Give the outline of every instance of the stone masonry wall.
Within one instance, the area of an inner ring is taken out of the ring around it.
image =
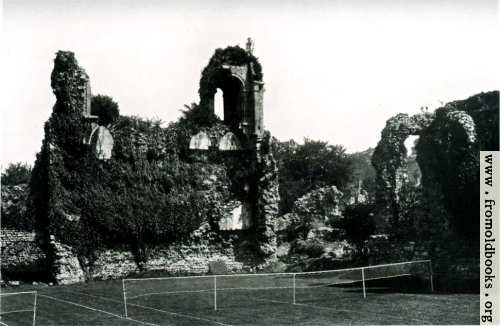
[[[177,245],[167,248],[156,248],[145,266],[148,271],[161,271],[173,275],[201,275],[209,273],[209,263],[213,261],[224,261],[229,272],[237,272],[243,270],[245,264],[236,261],[232,250],[221,251],[218,247],[212,247],[200,246],[196,247],[184,245]],[[92,275],[92,279],[111,279],[125,277],[128,275],[139,272],[138,267],[134,260],[133,256],[130,252],[113,250],[108,250],[101,253],[93,268]]]
[[[35,234],[31,232],[18,231],[10,229],[2,229],[0,233],[1,237],[1,264],[2,274],[11,278],[24,277],[28,274],[36,275],[36,274],[44,272],[45,260],[46,257],[35,241]]]
[[[209,263],[213,261],[224,261],[230,274],[251,268],[235,258],[235,254],[232,247],[223,248],[218,245],[198,244],[200,245],[174,245],[167,248],[154,248],[146,265],[147,271],[161,271],[173,275],[199,275],[209,273]],[[39,247],[35,239],[35,233],[5,229],[1,229],[1,263],[2,273],[12,279],[22,279],[26,274],[30,273],[30,279],[37,280],[39,276],[47,274],[46,256]],[[93,279],[115,279],[139,272],[138,267],[131,252],[115,250],[107,250],[99,253],[90,276]],[[86,281],[86,276],[77,257],[73,253],[70,247],[55,241],[50,241],[55,249],[55,260],[54,265],[57,271],[55,281],[59,284],[70,284]]]

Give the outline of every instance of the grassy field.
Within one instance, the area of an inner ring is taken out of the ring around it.
[[[415,283],[410,279],[400,279],[395,282],[372,282],[368,284],[366,300],[359,284],[339,286],[321,286],[326,280],[310,278],[305,286],[298,286],[295,290],[295,304],[293,304],[293,290],[289,276],[274,277],[217,277],[217,310],[214,310],[215,298],[212,278],[140,281],[126,282],[128,319],[124,318],[125,311],[121,281],[103,281],[67,286],[39,287],[29,286],[3,289],[3,293],[36,290],[38,294],[36,325],[245,325],[312,325],[359,324],[478,324],[479,296],[475,294],[442,294],[415,290],[425,288],[425,284],[420,283],[415,286],[407,286]],[[2,315],[1,322],[9,326],[32,325],[33,294],[2,296],[2,312],[21,310]]]

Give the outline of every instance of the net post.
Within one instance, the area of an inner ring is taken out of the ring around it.
[[[37,308],[36,310],[37,304],[37,291],[35,291],[34,294],[34,299],[33,316],[33,321],[32,325],[35,326],[36,324],[36,312]]]
[[[296,304],[296,273],[293,273],[293,304]]]
[[[430,259],[429,264],[429,270],[430,280],[431,292],[434,292],[434,289],[433,274],[432,262]]]
[[[125,283],[125,279],[122,279],[122,287],[123,293],[124,309],[124,314],[125,318],[128,318],[127,304],[126,295]]]
[[[214,275],[214,309],[216,312],[217,308],[217,277],[218,276]]]
[[[365,280],[364,268],[362,266],[361,270],[362,274],[362,280],[363,294],[363,298],[366,299],[366,295]]]

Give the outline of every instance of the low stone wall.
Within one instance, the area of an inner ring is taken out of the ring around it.
[[[145,267],[147,271],[162,271],[172,275],[200,275],[209,273],[209,263],[212,261],[224,261],[227,266],[228,272],[236,272],[241,271],[244,267],[244,263],[236,261],[234,254],[232,250],[222,250],[216,246],[198,246],[174,245],[167,248],[157,248],[153,250]],[[120,278],[140,271],[131,252],[112,250],[107,250],[99,254],[99,257],[94,264],[91,276],[94,279],[107,279]]]
[[[255,261],[251,255],[242,253],[238,248],[241,241],[220,238],[214,234],[210,235],[195,231],[191,239],[182,244],[173,244],[166,246],[158,246],[149,250],[147,262],[143,265],[141,270],[132,252],[126,250],[108,249],[97,253],[97,259],[91,264],[85,259],[78,259],[70,247],[51,240],[52,246],[55,252],[55,258],[52,268],[56,282],[60,284],[67,284],[76,283],[91,279],[102,280],[122,278],[141,272],[161,272],[168,275],[197,275],[208,274],[210,263],[216,261],[224,261],[228,273],[235,273],[244,270],[249,271],[256,266]],[[207,239],[213,237],[211,241]]]
[[[228,273],[236,273],[244,270],[248,271],[255,267],[252,263],[245,263],[241,261],[241,252],[236,256],[234,246],[230,244],[209,244],[206,240],[195,244],[178,244],[165,247],[160,247],[152,249],[145,267],[146,271],[159,271],[174,275],[200,275],[209,273],[209,263],[215,261],[223,261],[227,267]],[[88,279],[98,279],[102,280],[122,278],[140,271],[132,253],[128,251],[112,250],[106,250],[99,253],[97,259],[89,270],[85,271],[82,263],[69,246],[61,243],[52,238],[50,243],[54,253],[54,259],[52,265],[52,272],[53,280],[58,284],[69,284],[82,282]],[[45,255],[36,242],[34,233],[3,229],[1,233],[1,242],[2,254],[1,265],[3,275],[11,279],[39,280],[47,275],[49,271]]]
[[[30,232],[18,231],[10,229],[3,229],[0,231],[1,241],[1,265],[2,275],[9,278],[14,279],[35,278],[40,274],[45,273],[45,266],[46,256],[39,247],[35,240],[35,234]]]
[[[104,280],[124,277],[128,275],[139,271],[138,267],[134,259],[134,256],[130,252],[111,250],[107,250],[100,253],[98,258],[94,264],[93,268],[91,272],[91,278],[96,279]]]

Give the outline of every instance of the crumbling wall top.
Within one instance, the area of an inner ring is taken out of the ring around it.
[[[67,51],[58,51],[54,60],[54,68],[51,75],[51,86],[56,97],[59,103],[64,103],[64,110],[70,110],[74,113],[80,112],[84,116],[90,116],[91,100],[90,80],[85,70],[79,66],[73,52]]]

